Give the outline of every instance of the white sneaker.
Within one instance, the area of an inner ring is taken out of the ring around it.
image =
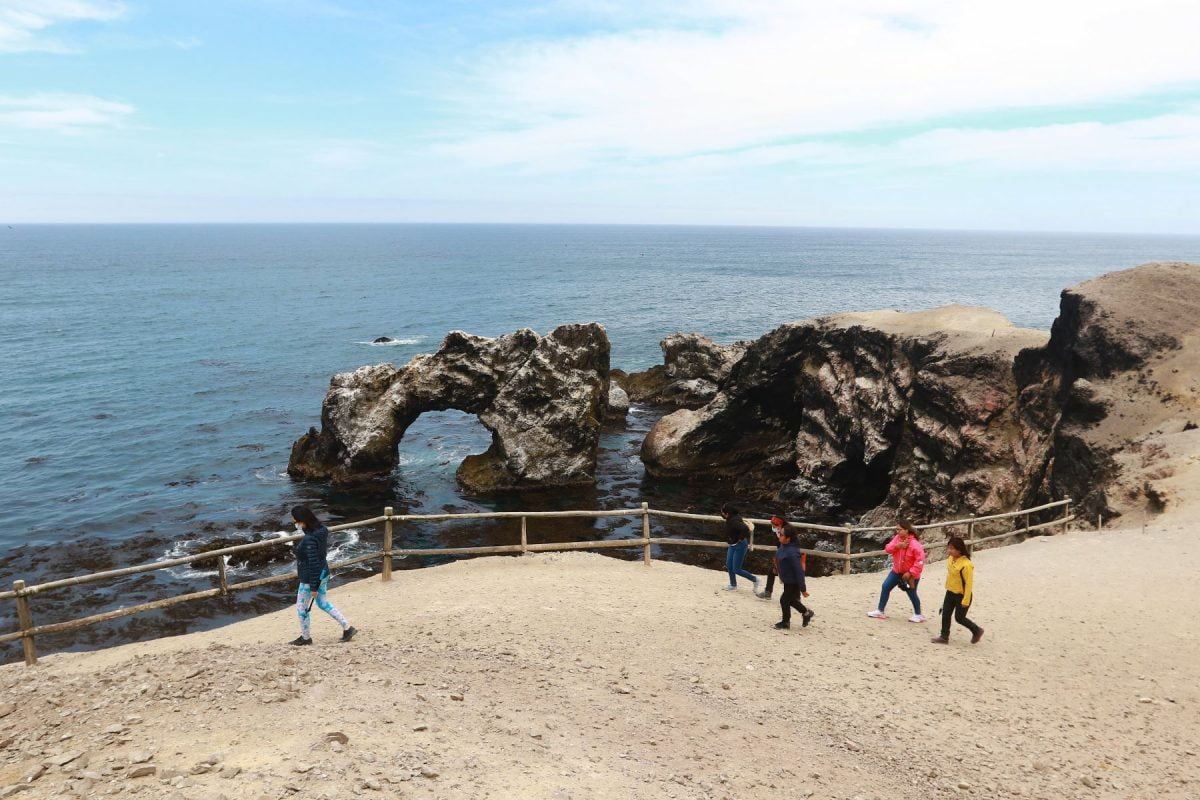
[[[753,584],[753,592],[755,595],[759,594],[760,588],[760,580],[756,577]]]
[[[886,613],[877,609],[869,612],[867,614],[868,617],[876,619],[887,619]]]
[[[916,614],[909,618],[909,622],[914,623],[922,623],[926,622],[925,616],[920,614]]]
[[[733,591],[737,589],[737,585],[724,585],[726,586],[722,587],[724,591]]]

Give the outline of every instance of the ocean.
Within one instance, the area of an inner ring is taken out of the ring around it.
[[[491,337],[526,326],[543,333],[562,323],[599,321],[609,330],[613,366],[634,371],[662,361],[657,342],[672,332],[700,332],[721,343],[754,338],[782,323],[840,311],[888,308],[915,310],[954,302],[994,307],[1020,326],[1048,329],[1056,314],[1060,290],[1090,277],[1153,260],[1200,260],[1200,237],[778,228],[641,226],[308,224],[298,225],[0,225],[0,581],[36,581],[172,555],[205,538],[281,529],[294,502],[310,503],[333,522],[370,516],[386,505],[411,513],[527,508],[622,507],[650,498],[656,506],[708,512],[719,500],[709,488],[651,481],[642,473],[636,447],[661,410],[636,407],[628,430],[606,432],[597,488],[531,496],[469,497],[458,491],[453,472],[464,455],[485,449],[491,437],[476,419],[458,412],[429,413],[415,423],[401,445],[401,463],[390,485],[354,493],[290,481],[284,472],[292,442],[318,420],[330,375],[382,360],[402,364],[416,354],[433,351],[453,328]],[[162,592],[165,583],[146,579],[60,600],[51,613],[97,609]],[[510,535],[507,529],[476,525],[467,532],[425,525],[397,534],[400,543],[479,542]],[[158,625],[210,624],[248,609],[229,606],[198,624],[185,614],[102,628],[106,641],[150,635]],[[595,536],[626,536],[635,524],[616,521],[591,530]],[[344,537],[341,553],[370,546],[373,533]],[[208,581],[203,572],[183,570],[166,582]],[[381,335],[397,340],[385,346],[372,344]],[[89,646],[83,636],[60,646]]]

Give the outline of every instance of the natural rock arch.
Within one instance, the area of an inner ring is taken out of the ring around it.
[[[472,492],[593,483],[601,422],[605,414],[609,384],[609,340],[602,324],[562,325],[543,338],[527,328],[492,339],[453,330],[436,353],[415,357],[403,368],[385,363],[335,375],[323,403],[320,430],[312,428],[294,443],[287,471],[292,477],[350,484],[389,474],[398,463],[398,444],[409,426],[425,411],[454,409],[475,415],[493,435],[488,451],[467,457],[457,470],[460,482]]]

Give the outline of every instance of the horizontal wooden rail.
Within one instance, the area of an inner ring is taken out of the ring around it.
[[[653,510],[644,502],[640,508],[597,511],[584,510],[395,515],[389,507],[382,516],[330,526],[331,533],[385,523],[385,547],[332,564],[331,570],[383,559],[383,580],[389,580],[391,559],[404,556],[493,555],[583,550],[644,548],[644,563],[650,564],[652,544],[721,549],[728,546],[723,540],[650,537],[649,517],[718,523],[725,521],[721,516]],[[13,581],[13,591],[0,592],[0,599],[16,599],[20,630],[0,635],[0,643],[22,640],[26,664],[36,664],[35,636],[76,630],[90,625],[187,602],[221,596],[231,592],[295,580],[293,571],[229,584],[223,559],[230,555],[294,542],[303,535],[296,533],[181,557],[26,586],[22,580]],[[34,626],[28,598],[46,591],[207,561],[218,561],[218,586],[66,621]],[[430,548],[392,548],[392,522],[465,520],[518,519],[521,524],[520,544]],[[916,526],[923,531],[966,525],[969,544],[975,545],[1058,526],[1067,527],[1076,517],[1071,512],[1069,498],[1028,509]],[[606,518],[639,516],[642,520],[642,537],[636,538],[529,544],[527,540],[527,519]],[[800,548],[802,554],[841,562],[846,573],[854,560],[887,556],[886,550],[851,553],[852,534],[891,532],[893,526],[869,527],[835,526],[793,521],[794,529],[842,535],[842,552]],[[976,524],[1024,516],[1026,526],[974,540],[971,535]],[[1064,515],[1051,521],[1030,526],[1028,515],[1065,506]],[[751,528],[749,551],[774,551],[775,544],[754,544]],[[753,525],[769,525],[766,519],[744,518]],[[929,551],[946,547],[944,543],[927,545]]]

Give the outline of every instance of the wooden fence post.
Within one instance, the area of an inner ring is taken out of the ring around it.
[[[1069,496],[1065,498],[1066,502],[1064,509],[1062,525],[1062,533],[1066,533],[1069,532],[1069,525],[1071,513],[1071,499]]]
[[[967,526],[967,539],[966,543],[969,547],[974,545],[974,529],[975,523],[974,519],[975,515],[971,513]]]
[[[25,580],[16,580],[13,584],[13,591],[18,593],[16,599],[19,623],[22,634],[22,644],[25,664],[31,666],[37,664],[37,657],[34,639],[29,632],[33,627],[28,598],[24,593],[25,587]]]
[[[842,575],[849,575],[851,571],[851,559],[850,561],[853,528],[847,528],[844,534],[844,553],[846,557],[843,561]]]
[[[219,584],[220,592],[222,596],[228,595],[229,592],[225,556],[218,556],[217,560]]]
[[[393,562],[392,556],[393,542],[393,524],[392,520],[393,512],[393,507],[385,507],[384,512],[385,518],[383,548],[383,557],[381,577],[383,582],[389,582],[392,578]]]
[[[650,522],[648,501],[641,504],[642,510],[642,526],[643,550],[644,564],[648,567],[651,563]]]
[[[527,538],[527,517],[523,516],[520,519],[521,550],[522,554],[526,554],[528,545]]]

